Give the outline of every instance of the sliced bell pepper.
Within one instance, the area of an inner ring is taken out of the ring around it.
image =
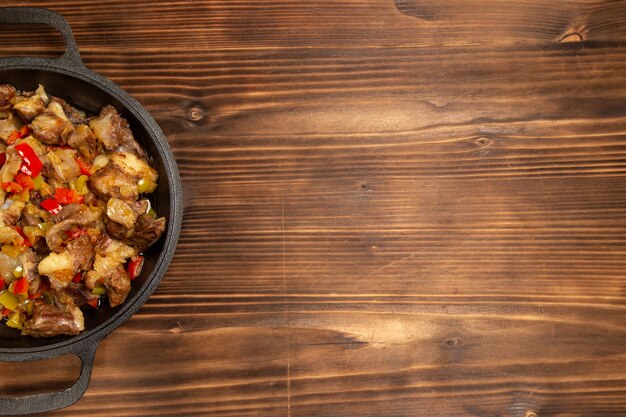
[[[19,246],[7,244],[4,244],[2,247],[1,252],[11,257],[16,258],[22,253],[24,252],[25,248],[25,246],[19,245]]]
[[[75,239],[86,234],[87,234],[87,230],[85,229],[75,227],[65,231],[65,235],[71,240]]]
[[[55,191],[54,198],[58,203],[62,205],[66,205],[76,203],[81,203],[84,201],[83,196],[78,196],[75,190],[70,189],[66,188],[58,187]]]
[[[52,198],[49,198],[45,200],[40,204],[42,208],[43,208],[52,214],[56,214],[60,212],[62,208],[62,207],[56,200]]]
[[[12,310],[8,309],[9,308],[4,307],[1,312],[1,316],[5,317],[9,315],[10,313],[11,315]]]
[[[31,133],[33,131],[26,125],[25,125],[21,128],[11,133],[7,141],[5,142],[10,145],[17,141],[17,140],[25,137]]]
[[[41,171],[43,167],[43,164],[31,146],[26,143],[21,143],[14,145],[14,147],[22,158],[24,163],[19,170],[24,173],[33,177],[36,177]]]
[[[99,295],[105,295],[106,293],[106,288],[104,287],[95,287],[91,292],[92,294]]]
[[[82,282],[82,274],[83,273],[79,272],[77,273],[76,273],[71,282],[78,283]]]
[[[86,302],[90,305],[90,306],[96,309],[100,308],[99,307],[100,299],[100,297],[96,298],[93,298]]]
[[[5,189],[7,192],[16,193],[21,193],[23,190],[21,186],[18,183],[10,181],[12,182],[3,182],[0,184],[4,190]]]
[[[23,191],[24,190],[30,190],[34,188],[34,182],[32,177],[26,174],[20,172],[20,173],[16,174],[15,177],[15,182],[21,186]]]
[[[83,196],[89,193],[89,189],[87,185],[88,177],[87,175],[81,175],[74,180],[70,182],[70,188],[74,190],[75,190],[76,194],[80,196]]]
[[[143,256],[138,256],[134,257],[129,261],[127,266],[127,270],[130,280],[133,280],[139,276],[143,267],[143,266],[145,259]]]
[[[76,157],[75,161],[79,167],[80,168],[81,174],[89,176],[92,174],[92,167],[90,164],[80,157]]]
[[[10,314],[6,323],[7,326],[18,329],[22,329],[23,325],[20,314],[19,312],[15,311]]]
[[[29,285],[27,279],[23,277],[19,279],[15,281],[14,280],[12,292],[16,295],[27,295]]]
[[[1,293],[0,294],[0,304],[6,308],[7,308],[11,310],[15,310],[17,308],[19,301],[17,297],[10,291],[6,290]]]

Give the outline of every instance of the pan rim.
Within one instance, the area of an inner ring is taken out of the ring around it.
[[[132,113],[136,120],[144,127],[162,159],[166,174],[169,194],[171,199],[166,232],[163,238],[163,247],[148,278],[141,288],[132,299],[125,301],[121,307],[100,324],[77,335],[39,346],[10,348],[0,346],[0,354],[22,355],[24,360],[41,359],[72,352],[71,346],[81,346],[85,343],[97,343],[138,311],[153,293],[163,277],[173,257],[182,226],[183,204],[182,184],[176,162],[168,142],[155,120],[141,104],[128,93],[107,78],[82,66],[73,70],[62,66],[51,65],[51,61],[30,57],[18,57],[11,64],[0,66],[0,79],[3,72],[17,70],[53,72],[88,83],[121,103],[126,111]]]

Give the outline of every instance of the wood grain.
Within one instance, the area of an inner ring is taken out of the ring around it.
[[[597,417],[626,415],[626,47],[626,3],[619,1],[498,1],[432,0],[124,2],[122,1],[7,1],[7,5],[42,5],[62,12],[72,24],[86,66],[115,81],[144,104],[167,134],[183,177],[186,198],[183,231],[174,261],[156,293],[138,313],[104,340],[99,348],[90,388],[80,402],[51,416],[406,416]],[[48,54],[59,51],[59,39],[22,32],[2,31],[0,53]],[[37,389],[48,388],[55,377],[63,387],[76,371],[64,363],[42,375]],[[2,392],[24,390],[24,383],[3,383]]]

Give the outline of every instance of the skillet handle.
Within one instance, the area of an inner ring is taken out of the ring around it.
[[[87,389],[93,366],[95,354],[98,342],[92,342],[86,339],[85,343],[80,343],[67,351],[55,356],[66,354],[73,354],[79,357],[81,361],[81,370],[80,375],[75,384],[66,390],[59,392],[31,395],[14,398],[0,397],[0,415],[12,416],[46,412],[55,410],[69,406],[75,403],[83,396]],[[7,355],[2,355],[1,360],[6,361],[16,361],[11,359],[11,354]],[[46,359],[50,357],[44,353],[41,358],[34,359]]]
[[[28,57],[31,62],[35,60],[47,65],[57,66],[69,69],[84,69],[85,67],[80,56],[79,51],[70,26],[66,20],[59,14],[49,9],[32,7],[2,7],[0,10],[0,24],[44,24],[56,29],[62,34],[65,44],[65,50],[63,55],[58,58],[42,58]],[[0,58],[0,66],[8,66],[12,64],[19,64],[24,57],[8,57],[6,58]]]

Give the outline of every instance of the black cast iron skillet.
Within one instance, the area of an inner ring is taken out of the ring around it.
[[[127,119],[136,138],[151,157],[160,177],[153,201],[156,212],[167,217],[167,228],[160,240],[145,253],[145,264],[141,276],[134,281],[131,292],[124,304],[114,308],[105,305],[92,316],[86,316],[84,333],[71,337],[39,338],[20,336],[19,331],[0,325],[0,361],[20,362],[54,358],[61,355],[74,354],[81,358],[82,366],[80,376],[75,384],[65,391],[14,398],[0,398],[0,415],[28,414],[48,411],[68,406],[79,400],[87,389],[97,346],[100,340],[124,322],[142,306],[157,287],[173,256],[182,221],[182,188],[176,164],[164,135],[154,120],[142,106],[126,92],[109,80],[87,69],[81,59],[70,26],[60,15],[47,9],[33,8],[0,8],[0,24],[46,24],[59,30],[65,39],[66,50],[60,58],[53,59],[29,57],[0,58],[0,83],[9,83],[21,90],[32,90],[41,83],[49,94],[61,97],[70,103],[95,115],[103,105],[111,104]]]

